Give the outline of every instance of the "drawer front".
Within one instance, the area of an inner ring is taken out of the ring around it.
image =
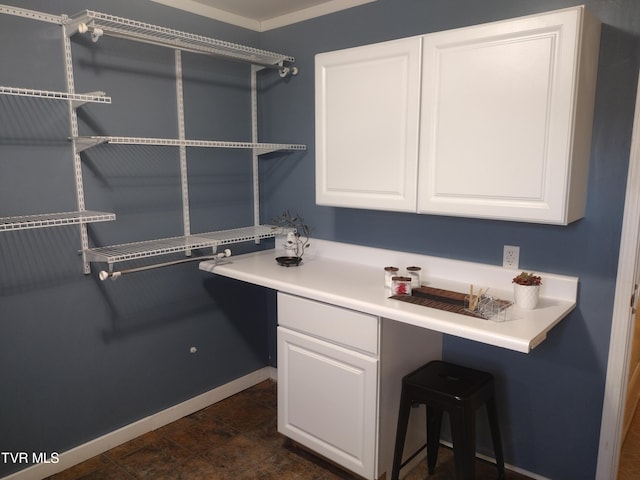
[[[278,321],[279,325],[339,344],[373,355],[378,355],[379,318],[371,315],[307,299],[278,292]]]

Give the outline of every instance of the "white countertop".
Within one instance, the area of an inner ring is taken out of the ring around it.
[[[398,266],[402,272],[408,265],[422,266],[422,285],[468,293],[470,283],[476,288],[489,288],[489,294],[505,300],[512,300],[511,279],[520,272],[495,266],[319,240],[314,240],[304,256],[303,264],[297,267],[281,267],[275,261],[276,251],[272,249],[228,258],[217,263],[213,260],[201,262],[199,268],[205,271],[284,292],[460,337],[521,352],[528,353],[545,339],[550,330],[575,308],[578,278],[537,272],[543,279],[540,301],[536,309],[528,311],[513,307],[512,319],[504,322],[496,322],[408,303],[388,298],[390,294],[384,286],[384,267],[389,265]]]

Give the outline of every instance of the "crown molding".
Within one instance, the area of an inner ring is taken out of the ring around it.
[[[149,0],[153,2],[178,9],[209,18],[256,31],[262,32],[307,20],[339,11],[369,3],[377,0],[330,0],[320,4],[282,15],[275,16],[265,20],[260,20],[236,14],[192,0]]]

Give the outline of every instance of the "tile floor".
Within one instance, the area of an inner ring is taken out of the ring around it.
[[[191,415],[135,439],[51,477],[47,480],[270,480],[356,480],[351,475],[294,446],[276,431],[276,382],[266,381]],[[442,447],[435,473],[429,480],[446,480],[455,478],[452,453],[449,449]],[[497,479],[495,466],[478,459],[476,469],[477,479]],[[427,479],[426,466],[424,461],[406,476],[407,480]],[[509,471],[506,476],[508,480],[528,480],[525,476]]]

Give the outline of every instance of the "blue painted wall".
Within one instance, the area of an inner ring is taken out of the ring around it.
[[[586,218],[565,227],[315,206],[314,193],[314,54],[321,52],[573,6],[581,2],[562,0],[524,2],[513,0],[454,0],[380,0],[363,6],[265,33],[264,48],[285,49],[295,57],[302,73],[286,87],[271,88],[263,98],[265,111],[279,111],[278,121],[265,125],[266,137],[288,136],[310,145],[308,156],[300,161],[265,163],[264,200],[267,212],[277,212],[285,208],[297,209],[314,228],[316,237],[327,239],[501,265],[503,244],[519,245],[521,268],[572,275],[580,278],[577,310],[552,331],[548,339],[530,354],[521,354],[452,337],[445,337],[444,357],[494,372],[497,378],[507,463],[550,478],[592,479],[595,473],[609,340],[634,103],[639,63],[640,3],[635,0],[585,2],[588,8],[605,24],[603,29]],[[487,453],[492,451],[486,434],[481,440]]]
[[[639,63],[640,5],[636,0],[589,0],[587,5],[604,23],[586,218],[566,227],[320,207],[314,202],[314,149],[313,58],[315,53],[576,5],[578,1],[456,0],[385,0],[261,34],[189,15],[153,3],[106,0],[7,0],[3,3],[54,13],[72,14],[87,8],[291,54],[297,58],[301,74],[287,81],[269,73],[263,80],[260,107],[262,140],[307,143],[309,151],[262,160],[263,222],[287,208],[299,211],[314,228],[316,237],[500,265],[503,244],[520,245],[522,268],[580,276],[578,307],[533,353],[526,355],[446,337],[445,357],[494,371],[498,379],[507,462],[550,478],[594,478],[635,93]],[[267,291],[198,272],[194,264],[138,274],[105,283],[81,273],[77,227],[0,234],[0,370],[3,382],[0,398],[0,451],[63,451],[273,362],[273,296]],[[81,114],[81,133],[157,136],[176,135],[172,55],[162,49],[107,39],[96,44],[73,39],[77,91],[103,89],[115,99],[111,106],[90,105]],[[94,148],[83,157],[88,208],[117,212],[118,221],[90,226],[91,242],[100,245],[180,234],[179,182],[173,152],[140,150],[108,152]],[[66,128],[60,128],[60,112],[20,103],[0,114],[0,216],[72,209],[75,203]],[[188,137],[213,138],[219,135],[241,138],[247,134],[247,112],[227,103],[227,97],[245,104],[249,100],[238,91],[237,66],[225,66],[221,72],[213,61],[184,55]],[[198,151],[190,159],[193,232],[251,222],[245,158]],[[58,27],[0,16],[0,84],[59,90],[64,88]],[[0,476],[20,467],[0,463]],[[199,347],[196,356],[189,353],[191,345]],[[218,95],[209,86],[223,87]]]

